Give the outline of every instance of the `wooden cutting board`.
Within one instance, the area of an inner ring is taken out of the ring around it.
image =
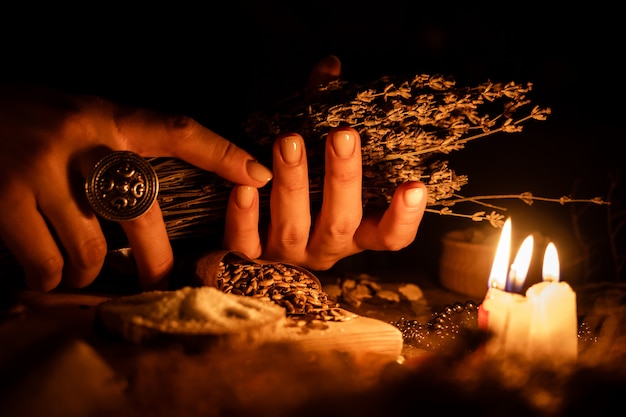
[[[284,325],[278,327],[273,334],[266,335],[267,339],[276,342],[286,342],[306,351],[339,351],[361,356],[365,354],[374,354],[397,359],[402,354],[403,340],[401,332],[394,326],[381,320],[350,314],[346,321],[303,321],[296,318],[289,318]],[[78,332],[89,335],[93,332],[94,315],[98,304],[111,298],[110,296],[76,293],[57,292],[47,293],[24,291],[21,295],[21,300],[28,309],[42,314],[51,319],[55,319]]]
[[[398,357],[401,353],[403,345],[402,334],[398,328],[380,320],[354,315],[354,317],[346,321],[334,322],[325,322],[312,326],[298,326],[297,319],[293,319],[291,323],[280,329],[279,334],[281,339],[297,345],[302,349],[315,351],[334,350],[355,353],[367,352]]]

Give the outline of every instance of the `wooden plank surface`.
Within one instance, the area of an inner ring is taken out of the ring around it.
[[[370,353],[386,356],[393,358],[401,355],[403,344],[402,334],[395,326],[378,319],[349,314],[347,321],[306,321],[295,318],[290,318],[272,334],[264,335],[271,341],[286,342],[306,351],[339,351],[359,355]],[[80,293],[67,293],[63,292],[45,293],[24,291],[21,298],[28,308],[60,323],[92,338],[95,311],[99,303],[110,299],[109,296]]]
[[[281,339],[293,343],[302,349],[315,351],[330,350],[349,352],[356,354],[367,352],[398,357],[401,353],[403,345],[402,334],[397,328],[380,320],[355,315],[351,320],[337,322],[325,322],[318,326],[299,326],[295,324],[287,325],[278,331]]]

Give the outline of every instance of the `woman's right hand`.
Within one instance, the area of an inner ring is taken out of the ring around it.
[[[205,170],[213,172],[232,182],[255,188],[265,186],[273,176],[271,171],[259,163],[248,153],[188,117],[160,113],[149,109],[125,107],[98,97],[81,96],[32,85],[0,85],[0,219],[0,239],[22,266],[27,284],[32,289],[48,291],[63,283],[70,287],[83,287],[91,283],[101,270],[108,248],[98,220],[85,195],[85,181],[93,166],[106,154],[116,151],[130,151],[145,157],[175,157]],[[145,289],[164,288],[174,264],[173,253],[158,203],[156,201],[147,212],[135,220],[120,222],[132,248],[141,286]]]

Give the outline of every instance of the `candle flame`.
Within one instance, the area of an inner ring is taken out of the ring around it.
[[[509,267],[510,250],[511,242],[511,221],[509,217],[505,222],[500,237],[488,282],[488,286],[504,290],[506,285],[506,280]]]
[[[555,245],[551,241],[547,246],[544,256],[542,269],[542,273],[543,281],[559,281],[560,277],[560,267],[557,250]]]
[[[515,292],[519,292],[523,286],[527,275],[532,257],[534,243],[534,239],[532,235],[528,235],[525,239],[520,247],[512,265],[509,275],[510,285]]]

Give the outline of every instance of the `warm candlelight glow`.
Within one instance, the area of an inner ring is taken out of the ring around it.
[[[509,217],[504,224],[497,248],[488,283],[489,288],[496,288],[504,290],[506,285],[507,276],[509,268],[509,264],[511,240],[511,221]]]
[[[523,286],[531,263],[534,240],[531,234],[523,241],[512,265],[508,265],[511,245],[511,222],[508,218],[503,228],[489,279],[489,288],[478,313],[478,325],[493,335],[487,346],[488,351],[496,354],[505,353],[521,354],[534,360],[569,361],[577,359],[577,315],[576,294],[566,282],[560,282],[558,253],[554,244],[548,243],[543,260],[543,281],[533,285],[523,295],[518,293]]]
[[[534,243],[534,239],[532,235],[528,235],[523,242],[511,266],[507,283],[510,290],[514,292],[520,292],[524,285],[532,257]]]
[[[547,246],[544,256],[542,270],[542,276],[544,281],[559,281],[560,277],[560,267],[557,250],[555,245],[551,241]]]

